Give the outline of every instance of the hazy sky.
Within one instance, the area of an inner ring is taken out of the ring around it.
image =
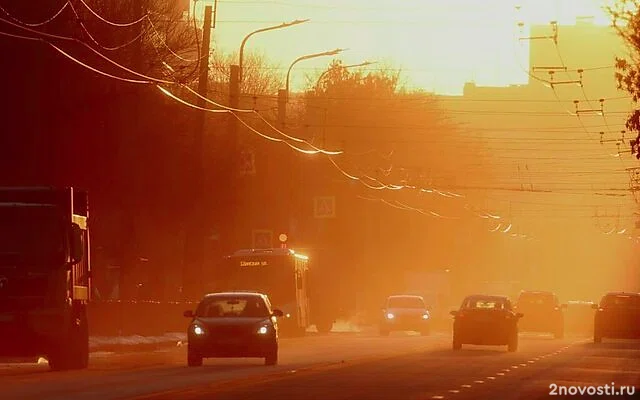
[[[518,22],[545,24],[555,20],[562,24],[572,24],[577,16],[595,16],[600,23],[606,23],[607,19],[601,9],[604,0],[439,0],[322,0],[218,0],[216,24],[214,33],[218,49],[224,52],[237,52],[244,36],[254,30],[298,19],[312,19],[305,24],[254,35],[247,43],[245,51],[261,51],[282,68],[283,76],[291,62],[302,55],[342,48],[350,49],[339,56],[346,64],[356,64],[366,60],[383,62],[404,70],[408,85],[443,94],[461,94],[463,83],[472,80],[481,85],[503,85],[526,82],[526,75],[520,65],[527,66],[527,48],[517,44],[519,35]],[[291,90],[300,90],[305,82],[305,74],[326,68],[332,58],[326,57],[300,62],[294,68],[291,78]],[[213,0],[199,0],[197,6],[200,10],[205,4],[213,4]]]

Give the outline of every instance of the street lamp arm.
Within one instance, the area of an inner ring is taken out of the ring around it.
[[[245,37],[241,43],[239,55],[239,67],[242,68],[243,64],[243,53],[245,45],[248,39],[255,34],[259,33],[283,28],[308,22],[311,19],[306,19],[302,20],[295,20],[287,23],[283,23],[279,25],[263,28],[254,31],[245,36]]]
[[[376,62],[367,61],[357,64],[342,66],[343,69],[365,66],[370,65],[378,63]],[[331,71],[331,69],[327,69],[320,75],[316,83],[315,87],[315,91],[317,92],[321,83],[323,78],[325,77],[327,73]]]
[[[345,50],[339,48],[334,50],[318,53],[306,55],[299,57],[292,62],[288,69],[286,79],[286,89],[287,96],[289,93],[289,80],[291,71],[294,65],[299,62],[305,60],[318,57],[335,55],[340,53]]]

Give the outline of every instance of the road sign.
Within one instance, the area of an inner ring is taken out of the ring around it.
[[[256,175],[255,160],[255,151],[246,149],[240,152],[239,167],[239,171],[240,175]]]
[[[335,207],[335,196],[319,196],[314,198],[314,218],[336,218]]]
[[[257,249],[268,249],[273,248],[273,231],[269,230],[256,230],[258,229],[252,231],[252,248]]]

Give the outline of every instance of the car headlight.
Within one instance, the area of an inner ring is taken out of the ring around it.
[[[387,313],[386,317],[388,318],[386,319],[394,319],[395,315],[394,317],[394,314],[390,313]]]
[[[206,333],[204,328],[201,326],[196,324],[192,326],[192,331],[194,335],[198,336],[202,336]]]
[[[422,319],[426,320],[430,318],[429,315],[430,314],[423,314]]]
[[[257,333],[261,335],[266,335],[269,331],[269,327],[266,325],[265,325],[258,328]]]

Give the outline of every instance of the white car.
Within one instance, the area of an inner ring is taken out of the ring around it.
[[[431,322],[430,323],[431,316],[427,306],[425,304],[423,297],[414,295],[394,295],[387,298],[380,325],[380,335],[387,336],[393,331],[415,331],[420,333],[424,336],[429,335]]]

